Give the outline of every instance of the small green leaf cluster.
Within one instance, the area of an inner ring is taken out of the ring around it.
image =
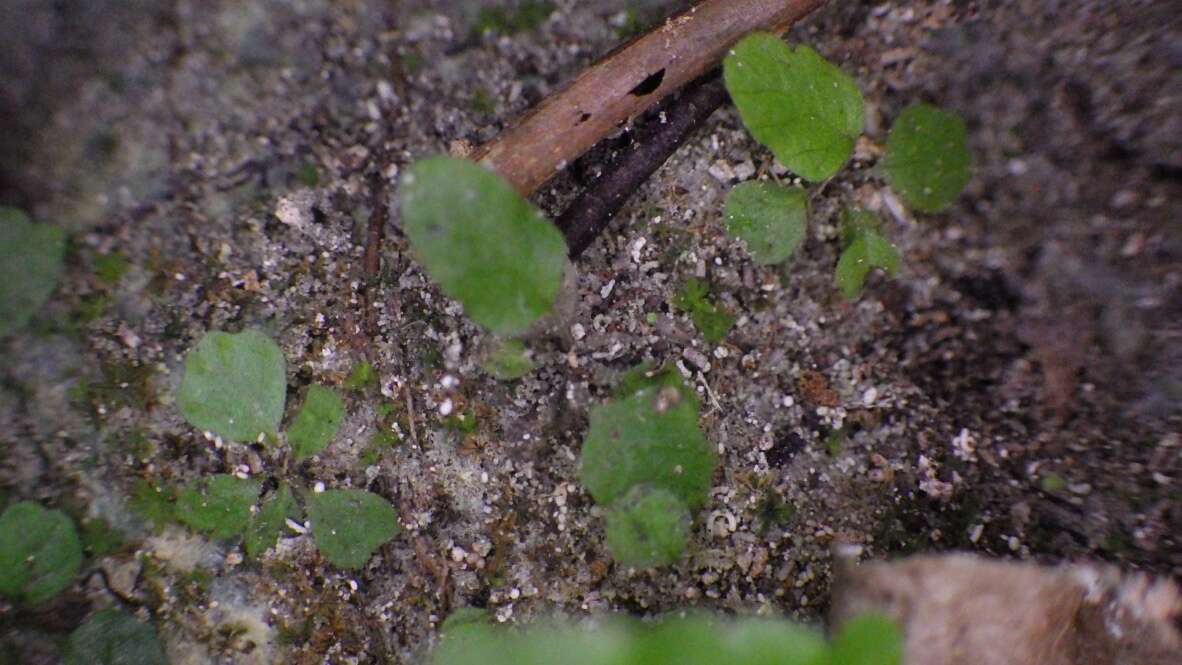
[[[674,371],[657,371],[640,380],[634,376],[627,383],[631,391],[591,410],[590,425],[581,453],[579,477],[596,502],[606,507],[606,537],[614,558],[625,566],[646,567],[674,563],[681,557],[688,539],[691,514],[706,502],[716,462],[714,452],[698,425],[698,400]]]
[[[432,656],[433,665],[545,665],[561,662],[576,665],[681,665],[687,663],[702,665],[899,665],[902,661],[902,639],[897,627],[887,618],[869,614],[849,621],[830,643],[815,631],[783,620],[759,618],[725,620],[702,613],[645,623],[618,616],[602,619],[596,627],[587,629],[556,622],[540,622],[516,631],[466,616],[464,621],[445,622],[442,641]]]
[[[672,304],[679,309],[688,313],[695,326],[708,342],[717,343],[723,340],[735,322],[735,317],[720,305],[709,298],[709,285],[695,277],[691,277],[685,283],[679,293],[674,296]]]
[[[286,361],[279,346],[268,336],[256,330],[246,330],[240,333],[210,332],[186,355],[184,375],[175,401],[189,424],[231,440],[245,442],[277,440],[286,404]],[[344,415],[344,402],[333,389],[313,384],[287,432],[287,440],[299,460],[322,451],[336,434]]]
[[[177,397],[178,408],[191,424],[237,441],[276,440],[286,404],[286,368],[282,352],[272,339],[257,331],[250,330],[239,333],[209,332],[186,357],[185,372]],[[192,481],[173,496],[145,483],[134,490],[131,504],[156,525],[175,519],[214,538],[227,539],[242,536],[248,555],[256,558],[276,543],[288,519],[299,518],[300,508],[292,488],[283,482],[259,504],[260,481],[221,473]],[[329,561],[343,568],[361,568],[376,549],[399,531],[395,511],[386,499],[362,490],[330,490],[308,493],[304,499],[314,542]],[[345,413],[344,401],[335,390],[312,384],[285,435],[295,459],[310,457],[325,449],[337,433]],[[346,384],[358,390],[377,382],[376,373],[368,363],[357,365]]]
[[[898,270],[900,262],[898,251],[880,232],[877,215],[862,211],[846,211],[842,233],[846,246],[839,259],[835,273],[837,282],[844,295],[851,299],[856,298],[860,292],[867,276],[873,268],[879,268],[889,275],[893,275]]]
[[[556,9],[554,3],[544,0],[524,0],[515,7],[483,7],[477,16],[472,29],[473,34],[478,36],[488,32],[500,35],[504,35],[537,29]]]
[[[30,500],[10,505],[0,516],[0,595],[30,606],[39,604],[55,596],[71,584],[77,575],[83,559],[82,545],[73,521],[61,510],[50,510]]]
[[[832,177],[849,161],[863,126],[864,101],[855,80],[807,46],[792,47],[770,33],[755,33],[741,40],[723,61],[726,86],[752,136],[771,150],[779,161],[807,181],[818,182]],[[957,115],[922,103],[903,110],[889,134],[883,168],[889,183],[917,210],[936,213],[951,204],[967,184],[971,165],[964,123]],[[786,260],[804,237],[807,214],[806,196],[802,190],[769,183],[742,183],[730,192],[726,206],[727,231],[745,242],[754,261],[771,265]],[[892,273],[899,263],[897,253],[878,230],[865,232],[850,240],[835,273],[842,292],[855,298],[870,267],[881,267]]]
[[[0,207],[0,339],[25,325],[45,302],[55,289],[62,270],[66,247],[65,233],[61,228],[45,224],[33,224],[22,211],[12,208]]]

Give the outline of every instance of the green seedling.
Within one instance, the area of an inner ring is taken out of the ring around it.
[[[258,511],[252,518],[246,529],[244,540],[244,546],[248,556],[256,559],[268,549],[276,544],[288,518],[295,518],[299,516],[298,507],[288,485],[284,483],[263,501]]]
[[[835,272],[835,278],[842,292],[849,299],[857,298],[861,291],[866,278],[872,269],[879,268],[889,275],[895,275],[901,262],[898,250],[880,233],[878,217],[869,212],[847,212],[843,224],[843,236],[848,244],[840,257]]]
[[[663,665],[673,665],[679,663],[690,663],[703,665],[731,662],[723,638],[724,623],[719,617],[703,612],[691,612],[683,614],[675,614],[664,618],[650,627],[639,629],[633,624],[632,640],[635,653],[632,663],[659,663]]]
[[[890,183],[915,209],[931,213],[938,212],[949,206],[962,192],[970,177],[971,155],[967,146],[965,123],[958,115],[926,104],[916,104],[905,109],[897,119],[889,134],[884,161],[885,172]]]
[[[361,361],[354,366],[345,383],[345,387],[350,390],[362,390],[378,384],[379,380],[378,374],[372,364],[367,361]]]
[[[243,533],[251,519],[251,508],[257,501],[261,486],[259,480],[239,478],[228,474],[219,474],[196,480],[182,489],[178,497],[176,514],[179,520],[193,529],[209,533],[213,538],[228,539]]]
[[[446,637],[454,632],[463,630],[467,627],[474,626],[491,625],[492,617],[488,610],[471,606],[459,608],[446,618],[440,626],[439,632]]]
[[[309,188],[314,188],[318,186],[320,181],[319,169],[316,163],[312,161],[306,161],[299,166],[295,173],[296,180],[303,186]]]
[[[498,175],[473,162],[449,157],[433,157],[414,164],[402,180],[401,206],[404,228],[418,262],[447,295],[461,302],[470,318],[493,331],[510,336],[523,332],[534,321],[551,310],[561,286],[567,261],[565,240],[557,228]]]
[[[1067,487],[1067,482],[1061,474],[1051,472],[1041,477],[1039,485],[1042,491],[1053,494],[1063,492]]]
[[[516,380],[526,375],[534,369],[534,365],[524,344],[518,340],[505,340],[497,343],[482,365],[483,370],[498,380],[507,381]]]
[[[279,347],[268,337],[255,329],[239,333],[209,332],[186,357],[184,377],[176,397],[177,404],[187,421],[196,427],[238,442],[253,442],[261,436],[275,437],[284,409],[286,394],[285,360]]]
[[[486,88],[476,88],[472,95],[470,103],[473,111],[485,114],[490,114],[495,112],[497,102],[495,97]]]
[[[432,655],[432,665],[550,665],[559,662],[575,665],[900,665],[902,658],[902,636],[892,622],[876,615],[853,618],[831,643],[812,630],[781,619],[751,618],[728,620],[699,612],[649,623],[616,616],[599,619],[594,628],[582,628],[549,620],[513,630],[484,622],[468,622],[445,631],[441,643]]]
[[[634,487],[624,498],[612,504],[606,515],[606,540],[614,559],[623,565],[638,568],[672,564],[681,559],[689,534],[691,516],[684,502],[671,492],[642,485]]]
[[[276,431],[285,406],[285,375],[283,355],[275,343],[258,332],[250,331],[236,335],[211,332],[186,359],[186,373],[177,401],[188,421],[200,427],[209,426],[222,435],[231,436],[260,431],[277,438]],[[290,487],[284,482],[256,508],[261,488],[260,481],[222,474],[196,480],[183,487],[173,506],[171,498],[144,482],[133,490],[132,505],[159,528],[173,518],[214,538],[227,539],[242,535],[248,556],[256,558],[276,543],[288,518],[298,517],[300,510]],[[340,490],[311,494],[306,503],[314,542],[330,562],[345,568],[361,568],[378,546],[391,538],[398,530],[394,509],[385,499],[361,490]],[[297,460],[322,451],[336,434],[344,415],[343,399],[330,388],[313,384],[285,436]],[[358,390],[376,382],[377,376],[369,362],[356,365],[346,385]],[[242,396],[246,404],[231,404],[218,390],[224,384]],[[243,418],[252,424],[243,427]]]
[[[467,413],[460,413],[448,416],[443,419],[443,424],[447,429],[464,434],[471,434],[476,432],[478,428],[477,419],[475,415]]]
[[[849,159],[863,126],[863,97],[854,80],[807,46],[790,47],[777,36],[767,33],[755,33],[741,40],[724,60],[725,84],[740,113],[744,123],[755,139],[772,150],[779,161],[806,180],[821,181],[833,176]]]
[[[394,537],[400,530],[394,508],[383,498],[375,494],[361,490],[330,490],[313,494],[309,497],[307,506],[313,538],[318,548],[330,562],[341,568],[358,569],[364,565],[380,545]]]
[[[784,261],[792,254],[804,239],[807,227],[808,204],[806,192],[800,188],[788,187],[772,183],[750,181],[739,184],[730,191],[725,204],[725,215],[728,233],[744,241],[753,260],[762,264],[776,264]]]
[[[870,614],[856,617],[845,624],[835,638],[831,650],[831,662],[837,665],[899,665],[903,659],[903,645],[899,630],[893,621],[883,616]]]
[[[838,457],[842,454],[845,442],[845,431],[839,428],[831,431],[825,436],[825,448],[829,455],[833,457]]]
[[[155,532],[163,530],[167,525],[176,521],[175,492],[170,488],[160,486],[143,479],[138,479],[133,486],[129,498],[129,507],[147,521]]]
[[[476,18],[472,31],[477,36],[489,33],[500,35],[507,35],[519,32],[536,30],[557,9],[552,2],[541,0],[523,0],[515,8],[503,7],[486,7],[481,9]]]
[[[688,313],[695,326],[708,342],[717,343],[723,340],[735,322],[735,317],[709,298],[709,289],[705,282],[691,276],[685,283],[682,289],[672,300],[672,304],[679,309]]]
[[[344,416],[344,404],[340,396],[332,389],[318,385],[309,386],[304,402],[287,431],[287,439],[297,460],[309,457],[323,450],[337,433]]]
[[[93,268],[95,277],[98,281],[107,286],[116,286],[131,266],[131,262],[121,252],[109,252],[111,253],[97,255],[93,261]]]
[[[106,520],[99,518],[82,519],[80,535],[80,540],[85,550],[93,556],[102,556],[118,550],[122,546],[124,541],[123,534],[109,524]]]
[[[33,224],[21,210],[0,206],[0,339],[25,326],[55,289],[62,270],[66,247],[65,232],[60,228],[45,224]]]
[[[0,595],[30,606],[39,604],[55,596],[69,586],[77,575],[82,562],[82,546],[74,524],[63,511],[47,509],[35,502],[25,501],[10,505],[0,516]]]
[[[168,661],[154,629],[150,624],[140,622],[133,616],[121,610],[108,609],[98,611],[70,634],[64,649],[64,665],[167,665]]]
[[[649,362],[644,362],[628,370],[620,375],[612,392],[612,396],[617,399],[627,398],[642,390],[649,388],[668,386],[679,388],[683,385],[680,376],[671,368],[660,368]]]
[[[590,427],[583,446],[579,471],[581,480],[598,504],[609,505],[624,498],[633,487],[646,484],[672,492],[692,510],[700,508],[707,499],[716,460],[713,450],[698,426],[698,401],[692,390],[686,387],[673,372],[668,372],[667,383],[643,387],[630,395],[592,408],[590,415]]]
[[[750,619],[733,624],[722,639],[724,647],[731,654],[729,662],[758,664],[773,663],[780,665],[852,665],[830,656],[830,649],[821,636],[805,628],[782,621],[770,619]],[[882,665],[887,665],[888,661],[884,660]]]
[[[583,446],[579,469],[580,479],[597,502],[607,507],[607,539],[614,556],[623,564],[640,567],[667,564],[679,559],[688,538],[690,513],[706,503],[716,461],[714,452],[698,425],[698,401],[674,371],[653,372],[642,366],[624,377],[625,390],[618,390],[616,399],[591,410],[590,427]]]

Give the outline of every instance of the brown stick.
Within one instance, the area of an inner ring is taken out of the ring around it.
[[[547,98],[510,128],[471,155],[506,177],[520,193],[527,195],[603,138],[668,94],[710,70],[742,36],[759,29],[779,33],[823,4],[827,0],[705,0],[669,19],[664,24],[626,44],[590,67],[561,91]]]
[[[567,240],[569,256],[573,259],[578,257],[608,225],[612,218],[628,199],[685,141],[694,130],[701,125],[729,98],[720,76],[716,72],[688,85],[676,100],[643,127],[636,146],[628,149],[607,167],[607,171],[581,193],[555,222]]]

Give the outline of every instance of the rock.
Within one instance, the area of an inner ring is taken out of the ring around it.
[[[1123,574],[1114,567],[1098,564],[1082,564],[1053,567],[993,560],[966,554],[919,556],[894,562],[875,562],[858,565],[849,553],[839,554],[830,619],[834,631],[853,616],[867,612],[882,612],[898,621],[905,634],[905,664],[912,665],[1175,665],[1182,650],[1182,636],[1174,622],[1182,618],[1182,595],[1172,580],[1154,580],[1142,574]]]

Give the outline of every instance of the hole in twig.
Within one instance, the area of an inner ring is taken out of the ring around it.
[[[588,121],[593,115],[585,112],[580,115],[578,122],[576,124],[580,125]]]
[[[658,89],[663,81],[665,74],[665,69],[663,68],[658,71],[648,76],[631,90],[629,93],[635,96],[644,96],[653,93]]]

